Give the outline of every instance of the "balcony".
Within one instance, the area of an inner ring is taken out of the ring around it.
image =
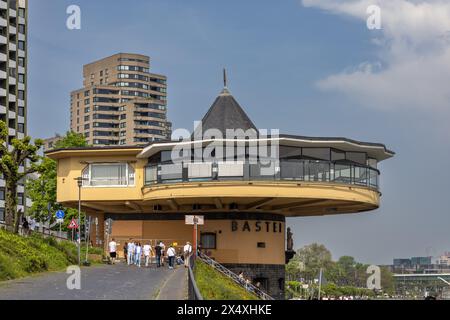
[[[146,167],[145,172],[145,186],[160,184],[214,181],[229,181],[233,180],[250,181],[292,181],[322,183],[331,183],[336,184],[367,187],[378,190],[379,184],[379,171],[373,168],[361,165],[309,160],[284,160],[270,164],[254,163],[247,162],[249,161],[197,163],[157,164]]]

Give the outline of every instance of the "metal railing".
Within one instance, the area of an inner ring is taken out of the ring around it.
[[[209,163],[205,162],[199,164],[193,163],[179,163],[175,164],[167,163],[163,163],[150,165],[145,168],[145,185],[209,181],[228,181],[232,180],[253,181],[294,181],[326,183],[335,183],[349,185],[358,185],[378,189],[379,185],[379,170],[368,166],[351,163],[343,163],[328,161],[304,160],[282,160],[278,162],[276,161],[268,165],[257,163],[254,164],[247,161],[226,163],[214,162]]]
[[[188,296],[189,300],[203,300],[203,298],[197,286],[193,270],[195,266],[195,257],[191,256],[189,265],[188,270]]]
[[[275,299],[257,287],[250,283],[247,283],[236,274],[225,267],[219,263],[203,253],[202,254],[199,250],[198,255],[199,259],[215,269],[223,274],[232,280],[237,284],[249,292],[252,293],[262,300],[273,300]]]

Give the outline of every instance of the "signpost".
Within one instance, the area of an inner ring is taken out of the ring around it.
[[[78,225],[76,219],[75,221],[74,217],[68,226],[69,229],[72,229],[72,242],[73,240],[73,236],[74,238],[73,233],[74,229],[78,229]]]
[[[86,220],[85,218],[85,233],[86,249],[86,253],[84,265],[90,265],[88,261],[88,252],[89,246],[88,248],[90,237],[90,229],[92,221],[92,216],[88,216]]]
[[[107,237],[106,238],[106,243],[104,245],[105,250],[107,250],[107,247],[109,243],[109,239],[112,232],[112,228],[113,220],[110,218],[109,218],[105,220],[105,226],[106,224],[105,232]]]
[[[204,216],[186,215],[185,218],[185,224],[190,225],[194,225],[194,228],[193,233],[194,231],[193,240],[194,244],[193,247],[195,250],[195,257],[197,256],[198,244],[197,246],[198,240],[198,225],[204,225]]]
[[[61,239],[61,225],[64,221],[64,218],[65,214],[63,210],[58,210],[56,213],[57,222],[59,223],[59,236]]]

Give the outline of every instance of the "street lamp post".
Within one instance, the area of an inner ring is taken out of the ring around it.
[[[78,246],[78,264],[80,267],[81,263],[81,189],[83,180],[82,177],[77,177],[79,178],[76,178],[79,191],[78,208],[78,240],[77,238]]]

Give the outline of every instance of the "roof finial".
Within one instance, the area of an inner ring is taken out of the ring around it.
[[[230,95],[230,93],[227,87],[227,79],[226,70],[227,69],[223,68],[223,78],[224,86],[220,94],[222,96],[226,95]]]
[[[224,89],[225,88],[227,88],[227,81],[226,70],[224,67],[223,72]]]

